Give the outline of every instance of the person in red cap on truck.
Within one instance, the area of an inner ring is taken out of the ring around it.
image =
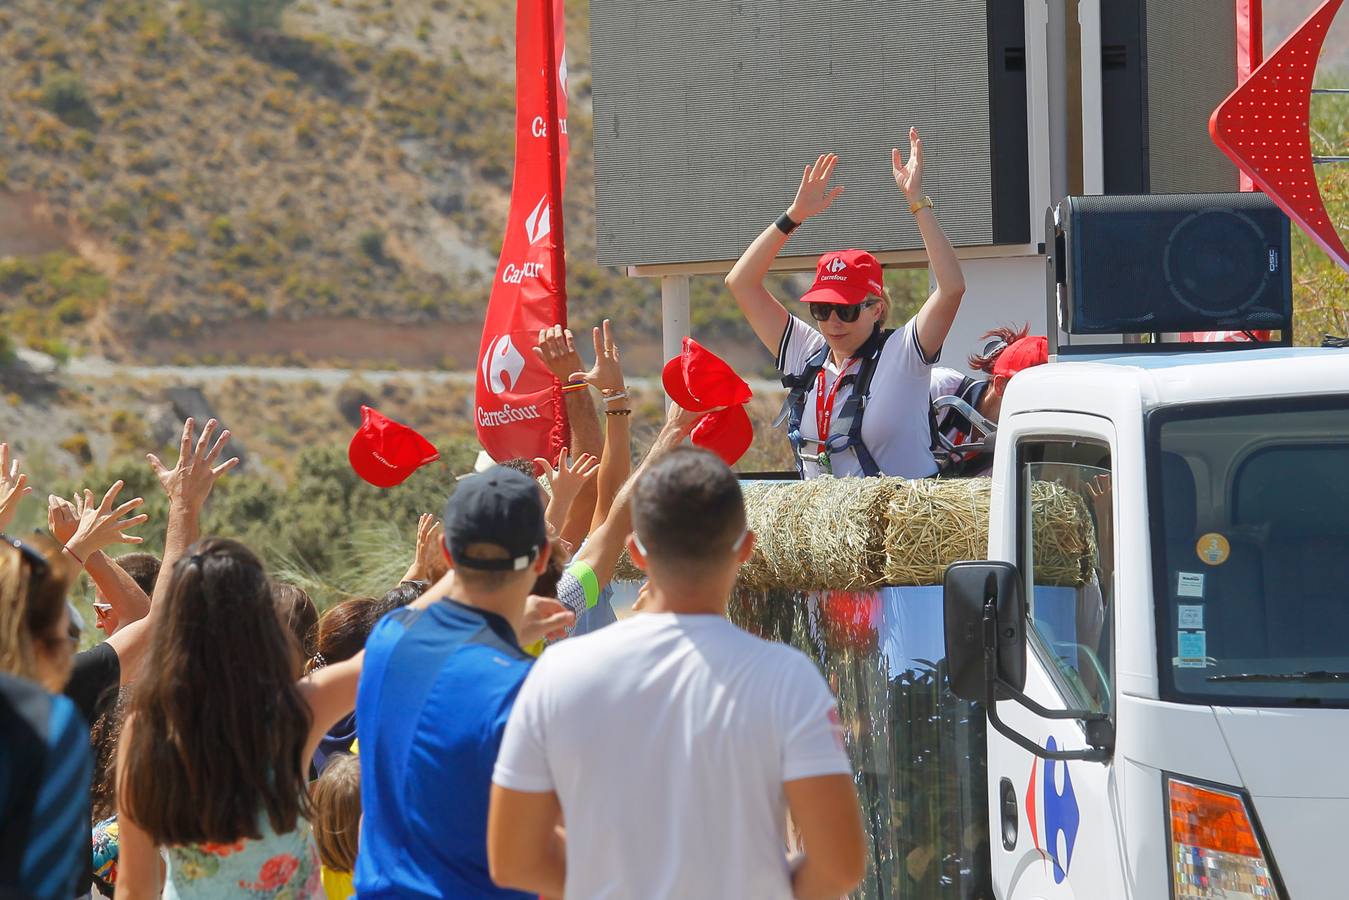
[[[1013,376],[1024,369],[1048,363],[1047,338],[1042,335],[1029,335],[1029,324],[1019,329],[1004,325],[986,332],[982,337],[987,340],[981,352],[967,357],[969,369],[988,377],[970,376],[949,368],[936,367],[932,370],[931,397],[934,402],[940,397],[955,396],[965,401],[980,416],[996,426],[1006,390]],[[933,431],[944,438],[943,445],[934,448],[941,475],[971,477],[989,474],[993,461],[992,452],[964,451],[960,446],[979,439],[980,433],[964,414],[950,407],[934,411]]]
[[[757,237],[726,277],[726,284],[755,333],[776,358],[784,385],[792,389],[783,413],[801,477],[812,478],[820,475],[929,477],[938,471],[932,448],[929,393],[930,369],[938,358],[965,291],[964,278],[953,247],[937,222],[931,199],[922,193],[923,147],[916,128],[910,128],[910,158],[903,164],[899,149],[892,150],[892,173],[920,230],[936,288],[916,315],[897,331],[883,329],[891,307],[879,261],[870,253],[853,249],[826,253],[819,259],[814,285],[802,298],[819,330],[790,314],[765,286],[764,278],[793,231],[811,217],[825,212],[844,189],[829,184],[839,157],[826,153],[806,167],[795,199],[787,211]]]

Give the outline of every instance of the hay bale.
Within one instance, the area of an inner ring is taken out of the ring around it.
[[[986,479],[823,478],[802,482],[753,482],[743,485],[750,527],[758,537],[757,549],[741,570],[738,587],[743,590],[855,591],[887,585],[940,585],[946,567],[955,560],[986,558],[991,481]],[[1035,583],[1076,586],[1089,579],[1096,543],[1090,514],[1081,496],[1054,483],[1038,482],[1031,488],[1037,526],[1033,538],[1036,561]],[[624,553],[616,578],[639,579],[643,576]]]

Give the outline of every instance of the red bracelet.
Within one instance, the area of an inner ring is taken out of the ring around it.
[[[82,569],[85,565],[84,561],[80,559],[77,555],[73,553],[67,545],[62,549],[67,553],[79,563]]]
[[[561,389],[564,392],[569,392],[583,390],[587,389],[590,386],[585,382],[576,382],[572,383],[568,383],[563,385]]]

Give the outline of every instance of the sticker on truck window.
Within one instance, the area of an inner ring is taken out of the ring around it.
[[[1210,566],[1218,566],[1226,562],[1230,555],[1230,545],[1227,539],[1220,533],[1207,533],[1198,540],[1196,548],[1199,559],[1204,563]]]
[[[1205,577],[1203,573],[1178,572],[1178,577],[1176,591],[1177,597],[1202,599],[1204,595],[1204,583]]]
[[[1178,657],[1176,663],[1177,667],[1184,668],[1203,668],[1206,664],[1206,631],[1199,631],[1179,631],[1178,636]]]
[[[1191,630],[1204,628],[1204,605],[1178,605],[1178,628]]]

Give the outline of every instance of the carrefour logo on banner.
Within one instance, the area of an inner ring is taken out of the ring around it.
[[[568,69],[565,49],[561,56],[559,68],[559,79],[563,95],[567,94]]]
[[[550,234],[551,226],[551,206],[546,195],[540,200],[534,209],[527,218],[525,223],[527,235],[531,244],[537,244]]]
[[[500,395],[517,385],[525,364],[525,358],[514,346],[509,335],[502,335],[493,339],[484,355],[481,365],[484,383],[494,394]]]
[[[1067,762],[1035,758],[1033,762],[1024,798],[1026,814],[1035,848],[1053,867],[1053,876],[1056,884],[1062,883],[1067,877],[1080,824],[1080,811],[1072,784]],[[1050,735],[1045,746],[1051,752],[1058,749],[1056,739]],[[1037,777],[1043,768],[1043,778]]]

